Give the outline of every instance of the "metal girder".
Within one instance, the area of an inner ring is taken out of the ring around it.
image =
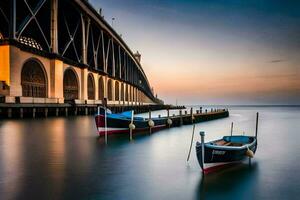
[[[84,64],[87,64],[87,56],[88,46],[89,38],[90,24],[90,20],[88,17],[86,21],[85,18],[85,17],[82,13],[81,15],[82,31],[82,41],[83,53],[82,51],[83,56],[82,60]],[[87,25],[86,23],[87,21]]]
[[[72,45],[74,49],[75,54],[77,58],[78,62],[81,62],[81,60],[78,55],[78,54],[74,41],[74,39],[78,30],[80,24],[80,20],[78,21],[75,29],[73,33],[74,34],[71,34],[68,24],[65,17],[64,16],[64,20],[68,34],[70,40],[69,41],[66,45],[62,54],[63,57],[64,55],[68,49],[71,44],[72,44]]]
[[[4,12],[0,6],[0,12],[4,18],[7,23],[9,24],[9,20],[5,13]]]
[[[91,37],[92,44],[93,54],[94,63],[96,70],[98,67],[98,55],[100,44],[101,39],[101,35],[99,35],[96,48],[95,49],[95,44],[93,30],[91,27],[91,34],[92,32]]]
[[[107,73],[108,61],[108,60],[110,49],[111,38],[110,40],[109,38],[108,45],[105,59],[105,63],[106,67],[105,65],[106,71]]]
[[[49,51],[51,49],[50,45],[44,33],[36,16],[47,0],[40,0],[35,8],[32,10],[27,1],[28,0],[24,0],[24,2],[30,13],[23,21],[17,32],[18,33],[18,37],[17,39],[19,40],[23,32],[27,27],[32,20],[34,20],[39,29],[41,34],[42,34],[43,38],[45,41],[47,45]]]

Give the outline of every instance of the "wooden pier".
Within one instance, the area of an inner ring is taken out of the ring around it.
[[[13,119],[21,118],[19,119],[26,118],[42,118],[63,116],[68,117],[68,116],[87,115],[94,115],[97,111],[98,105],[91,105],[87,104],[75,105],[66,103],[64,104],[0,104],[0,119],[8,119],[15,118]],[[160,105],[135,105],[127,106],[113,105],[109,105],[108,108],[114,112],[120,112],[130,110],[134,110],[135,113],[140,113],[158,110],[175,109],[185,109],[184,106]]]
[[[194,113],[192,108],[189,113],[185,110],[185,112],[183,115],[182,110],[179,110],[179,115],[177,115],[169,116],[169,117],[172,121],[172,125],[169,127],[174,127],[178,126],[187,125],[195,123],[203,122],[208,121],[219,119],[229,117],[229,111],[226,109],[217,109],[205,110],[203,113],[202,109],[197,110]]]

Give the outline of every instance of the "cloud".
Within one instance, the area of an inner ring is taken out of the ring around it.
[[[278,60],[274,60],[268,61],[271,63],[276,63],[285,62],[287,60],[281,59],[276,59]]]

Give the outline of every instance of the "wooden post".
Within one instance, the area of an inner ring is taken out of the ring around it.
[[[12,118],[12,108],[8,108],[7,115],[8,113],[8,118]]]
[[[65,111],[65,116],[68,117],[68,108],[66,106]]]
[[[22,119],[24,115],[23,110],[23,108],[20,108],[20,118]]]
[[[169,109],[167,109],[167,116],[169,119],[169,113],[170,115],[169,110]]]
[[[35,118],[36,116],[36,108],[33,108],[33,110],[32,117]]]
[[[149,110],[149,118],[148,123],[151,119],[151,110]],[[150,125],[149,127],[149,133],[151,134],[152,133],[152,129]]]
[[[74,115],[77,116],[78,112],[77,106],[74,111]]]
[[[258,126],[258,122],[259,114],[257,111],[256,118],[256,126],[255,133],[255,137],[257,140]]]
[[[89,108],[85,107],[85,115],[88,115],[88,109]]]
[[[131,122],[132,123],[129,125],[134,127],[129,127],[130,129],[130,141],[134,140],[133,139],[132,133],[134,128],[135,128],[134,125],[133,125],[134,111],[132,111],[131,116]]]
[[[230,142],[233,134],[233,121],[231,124],[231,133]]]
[[[45,108],[45,118],[49,117],[48,116],[48,108]]]
[[[60,116],[59,115],[59,108],[56,108],[56,117]]]
[[[183,125],[182,112],[181,108],[179,112],[180,118],[180,125]]]
[[[191,122],[193,125],[193,108],[191,107],[190,112],[191,118]]]
[[[204,144],[205,140],[204,142],[205,133],[206,132],[202,131],[200,133],[201,138],[201,142],[202,156],[201,164],[203,164],[200,166],[203,166],[202,168],[202,172],[204,175],[204,164],[205,158],[204,159],[205,153],[205,147],[204,149],[205,142]]]

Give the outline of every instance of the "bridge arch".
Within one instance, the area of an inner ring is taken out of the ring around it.
[[[93,75],[90,73],[89,72],[88,79],[88,85],[87,83],[88,89],[88,99],[90,100],[94,100],[95,98],[95,83]]]
[[[47,74],[43,65],[39,60],[34,58],[31,58],[26,61],[25,62],[22,67],[21,76],[22,96],[26,97],[30,97],[45,98],[48,96],[47,93]]]
[[[99,78],[98,87],[98,96],[99,100],[103,100],[104,98],[105,89],[104,91],[105,86],[104,88],[104,82],[103,77],[101,77]]]
[[[70,67],[65,70],[63,80],[63,89],[64,99],[66,100],[70,100],[79,99],[79,89],[78,78],[76,72]]]
[[[107,92],[108,100],[111,101],[113,100],[113,91],[112,80],[110,79],[108,79],[107,86],[107,90],[108,94]]]

